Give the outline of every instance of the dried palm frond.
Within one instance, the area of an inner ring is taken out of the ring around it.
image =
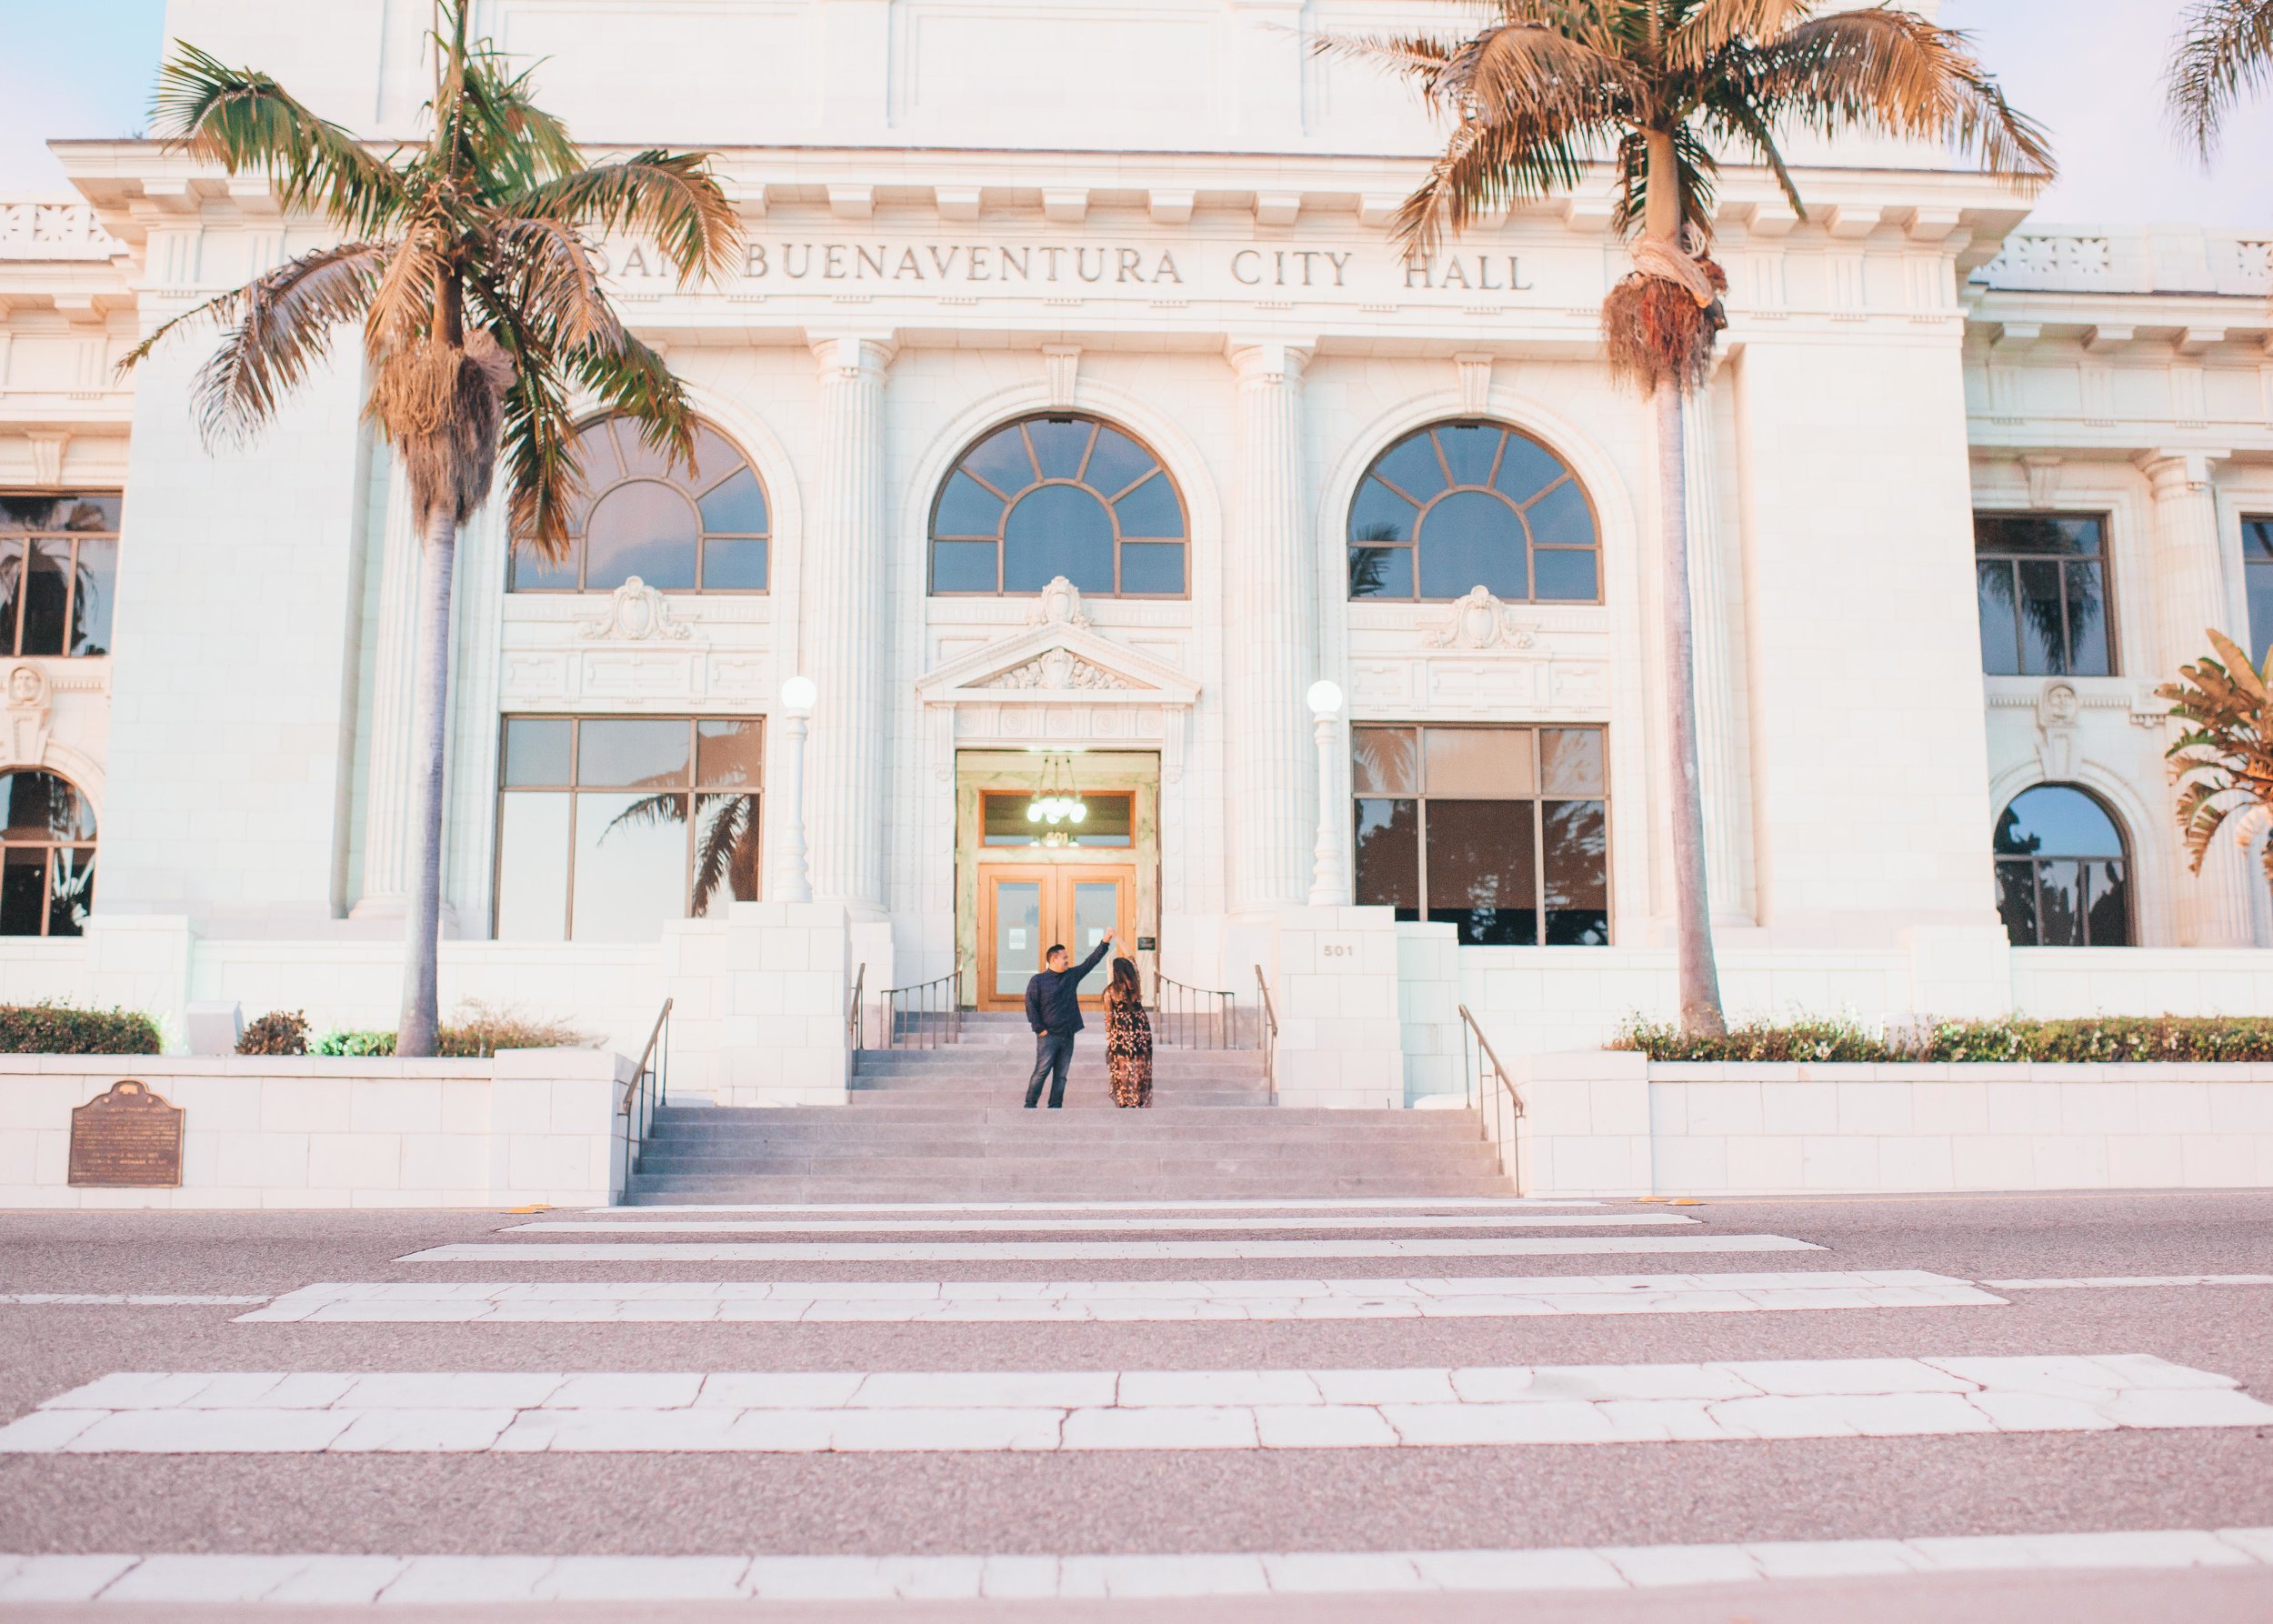
[[[421,518],[446,507],[461,525],[486,500],[496,461],[505,396],[514,381],[514,364],[487,332],[476,330],[463,347],[426,337],[384,359],[375,372],[365,413],[378,423],[402,459],[414,506]]]
[[[2166,78],[2168,109],[2176,127],[2206,162],[2216,155],[2226,117],[2243,93],[2262,91],[2273,78],[2273,0],[2202,0],[2186,12]]]
[[[1727,319],[1718,295],[1727,288],[1726,276],[1710,258],[1690,262],[1709,292],[1702,301],[1691,282],[1649,268],[1638,268],[1617,284],[1603,304],[1601,316],[1607,357],[1614,380],[1647,395],[1667,383],[1686,393],[1699,387],[1710,374],[1714,346]]]

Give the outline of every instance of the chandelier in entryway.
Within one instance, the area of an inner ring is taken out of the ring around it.
[[[1047,827],[1036,832],[1039,843],[1053,846],[1069,845],[1073,834],[1067,826],[1078,826],[1086,820],[1087,807],[1080,797],[1075,779],[1070,756],[1046,756],[1026,816],[1030,823]]]

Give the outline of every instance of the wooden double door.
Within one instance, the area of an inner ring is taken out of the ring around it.
[[[1108,928],[1115,932],[1116,948],[1080,983],[1083,1006],[1097,1007],[1109,978],[1114,956],[1133,953],[1136,894],[1134,865],[1068,864],[986,864],[980,868],[978,1007],[989,1009],[1021,1009],[1028,979],[1043,967],[1043,954],[1051,944],[1064,944],[1076,964],[1087,956]]]

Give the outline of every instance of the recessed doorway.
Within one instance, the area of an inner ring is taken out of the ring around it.
[[[1051,943],[1063,943],[1077,962],[1109,928],[1116,932],[1116,954],[1134,957],[1148,986],[1158,948],[1158,757],[1147,752],[961,751],[957,757],[956,939],[965,1007],[1011,1011],[1022,1007],[1026,983],[1042,966],[1042,953]],[[1109,958],[1083,980],[1083,1002],[1095,1008],[1110,977]],[[1078,820],[1066,815],[1070,800],[1081,805]]]

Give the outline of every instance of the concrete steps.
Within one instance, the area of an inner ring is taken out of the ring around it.
[[[1139,1112],[1111,1106],[1100,1020],[1083,1034],[1061,1111],[1023,1109],[1034,1038],[1017,1014],[966,1014],[957,1042],[933,1048],[866,1050],[850,1089],[851,1107],[742,1109],[679,1103],[658,1110],[625,1198],[636,1205],[884,1201],[1101,1200],[1499,1196],[1512,1192],[1471,1111],[1327,1110],[1272,1106],[1258,1050],[1156,1048],[1154,1108]]]

